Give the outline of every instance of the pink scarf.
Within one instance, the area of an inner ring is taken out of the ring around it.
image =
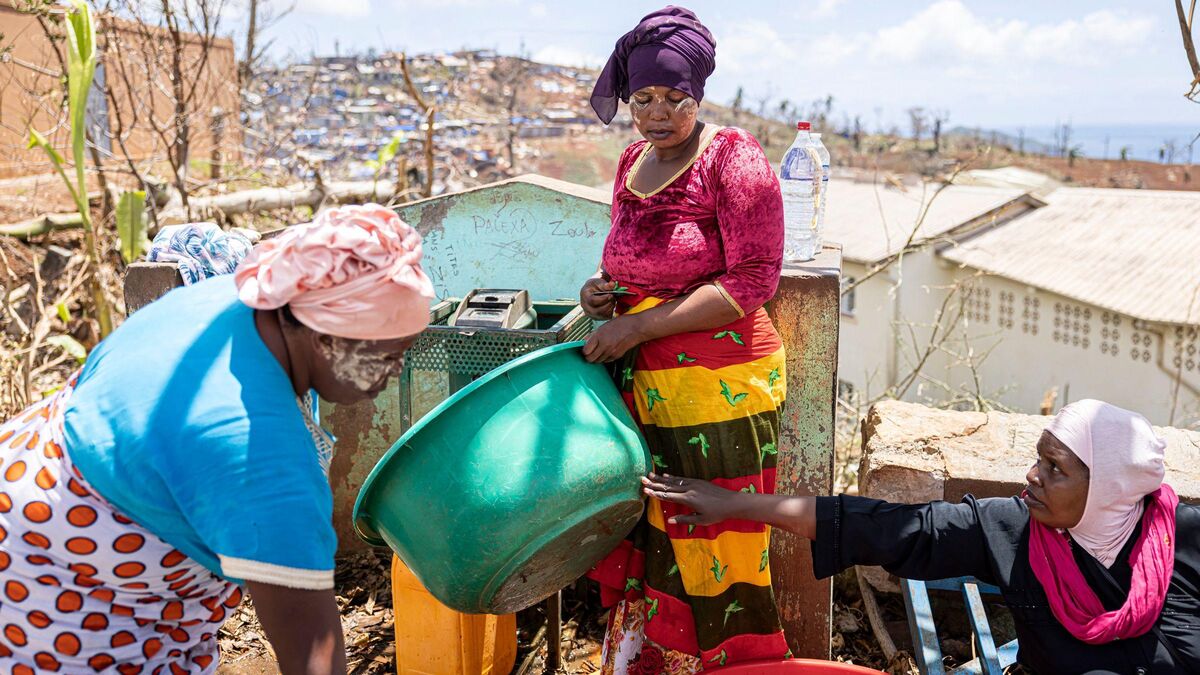
[[[1141,535],[1131,551],[1130,562],[1133,573],[1127,599],[1120,609],[1106,612],[1096,594],[1087,583],[1073,557],[1065,534],[1030,518],[1030,563],[1049,600],[1054,617],[1077,639],[1090,644],[1101,644],[1142,635],[1151,629],[1160,616],[1173,570],[1177,496],[1169,485],[1165,484],[1153,493],[1144,517]]]
[[[1069,537],[1106,567],[1110,568],[1140,520],[1143,528],[1129,558],[1132,569],[1131,586],[1123,607],[1107,613],[1073,558],[1067,534],[1030,519],[1030,563],[1049,600],[1053,615],[1075,638],[1093,645],[1139,636],[1150,630],[1161,614],[1174,565],[1177,494],[1162,481],[1165,471],[1163,456],[1165,445],[1144,417],[1100,401],[1086,400],[1065,407],[1046,429],[1071,450],[1090,468],[1089,492],[1081,522],[1069,529]],[[1144,497],[1151,497],[1143,512]]]

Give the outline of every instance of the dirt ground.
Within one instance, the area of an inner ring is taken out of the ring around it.
[[[348,672],[354,675],[382,675],[396,672],[393,632],[394,611],[388,580],[389,552],[377,551],[339,560],[337,583],[348,657]],[[888,663],[870,626],[853,568],[834,578],[832,653],[834,660],[875,668],[897,675],[916,675],[903,601],[899,594],[877,594],[884,628],[900,652]],[[559,674],[582,675],[598,672],[607,613],[600,606],[597,588],[591,582],[581,581],[563,590],[562,668]],[[219,636],[222,652],[221,675],[264,675],[278,672],[272,651],[254,614],[252,602],[247,600],[228,621]],[[973,657],[962,600],[955,594],[936,594],[933,598],[935,618],[942,636],[942,646],[948,664],[960,664]],[[546,646],[539,631],[545,624],[544,605],[539,604],[518,614],[518,654],[513,675],[539,675],[546,672]],[[988,606],[993,629],[1000,644],[1015,637],[1010,616],[1001,606]]]
[[[389,583],[390,551],[376,550],[338,560],[338,603],[342,611],[351,674],[378,675],[396,672],[393,632],[394,611]],[[870,624],[854,568],[834,578],[832,616],[832,655],[835,660],[879,669],[897,675],[917,675],[904,605],[900,594],[875,593],[883,629],[899,651],[889,663]],[[562,590],[562,673],[572,675],[598,673],[607,612],[600,606],[598,586],[584,579]],[[219,673],[231,675],[260,675],[277,672],[272,654],[255,619],[251,603],[248,599],[220,633],[224,661]],[[931,597],[947,663],[960,664],[973,658],[964,605],[958,593],[936,593]],[[513,675],[538,675],[545,673],[546,647],[538,631],[546,624],[544,603],[518,613],[518,654]],[[857,467],[860,454],[856,415],[839,406],[835,455],[835,491],[857,494]],[[1015,637],[1009,613],[1000,605],[989,605],[988,611],[999,645]]]

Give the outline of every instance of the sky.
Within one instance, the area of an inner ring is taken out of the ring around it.
[[[1200,106],[1182,98],[1191,79],[1172,2],[1168,0],[762,0],[692,0],[686,3],[712,31],[717,41],[717,70],[708,82],[706,97],[727,104],[741,86],[751,102],[764,98],[805,103],[832,95],[835,117],[860,115],[867,128],[907,126],[907,108],[918,106],[947,113],[950,126],[1012,128],[1069,121],[1078,126],[1155,125],[1200,126]],[[296,0],[295,10],[270,30],[272,58],[305,59],[308,55],[391,50],[446,51],[465,47],[498,49],[502,54],[523,51],[537,60],[572,65],[603,65],[616,39],[648,12],[663,6],[657,2],[606,0]]]

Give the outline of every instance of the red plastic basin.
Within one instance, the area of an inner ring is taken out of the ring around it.
[[[776,661],[758,661],[741,663],[705,672],[717,672],[727,675],[817,675],[834,674],[847,675],[853,674],[864,675],[888,675],[882,671],[844,663],[809,659],[789,659]]]

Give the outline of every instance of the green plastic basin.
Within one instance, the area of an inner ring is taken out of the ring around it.
[[[469,613],[507,614],[528,607],[583,575],[634,527],[643,509],[639,479],[652,468],[645,442],[604,366],[585,362],[578,342],[549,347],[516,359],[471,383],[424,416],[384,455],[364,483],[354,509],[355,529],[368,543],[390,546],[438,600],[456,610]]]

